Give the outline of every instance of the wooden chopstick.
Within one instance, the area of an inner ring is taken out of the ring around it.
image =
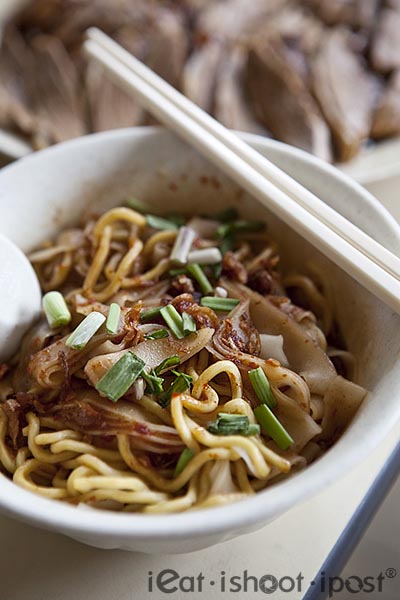
[[[259,172],[265,176],[281,190],[291,197],[353,245],[359,249],[395,277],[400,279],[400,259],[373,239],[331,207],[323,202],[307,189],[229,130],[183,95],[103,32],[96,28],[90,28],[87,33],[88,38],[95,41],[139,76],[147,83],[169,100],[213,135]]]
[[[368,289],[400,314],[400,259],[332,209],[294,180],[183,96],[102,32],[91,29],[88,34],[90,39],[84,43],[87,54],[99,62],[113,78],[136,96],[147,110],[191,144],[296,231]]]

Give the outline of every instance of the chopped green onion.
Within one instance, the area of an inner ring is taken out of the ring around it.
[[[196,332],[196,323],[193,317],[184,311],[182,314],[183,326],[183,330],[186,335]]]
[[[56,291],[50,291],[43,296],[42,303],[43,309],[50,328],[57,328],[68,324],[71,320],[71,315],[64,298],[60,292]]]
[[[271,408],[276,407],[276,400],[273,394],[267,377],[261,367],[257,367],[259,368],[251,370],[248,373],[250,380],[251,384],[255,391],[257,396],[261,403],[266,404]]]
[[[282,425],[271,410],[266,404],[261,404],[254,409],[255,415],[262,428],[268,436],[272,438],[281,450],[287,450],[294,442],[294,440]]]
[[[227,236],[223,237],[219,245],[220,250],[222,255],[223,255],[227,252],[233,249],[234,245],[234,240],[232,235],[225,235]]]
[[[169,274],[171,277],[175,277],[181,275],[186,274],[187,272],[186,268],[179,268],[175,269],[171,269],[169,270]]]
[[[164,371],[172,367],[174,367],[180,364],[180,359],[178,355],[174,355],[172,356],[167,358],[162,361],[155,369],[155,373],[158,375]]]
[[[154,215],[148,214],[146,216],[147,225],[155,229],[162,230],[174,230],[178,229],[177,225],[172,221]]]
[[[218,413],[217,419],[208,425],[208,431],[216,435],[241,435],[250,436],[260,434],[260,427],[256,424],[250,424],[247,415],[242,415],[227,413]]]
[[[173,395],[182,393],[189,389],[192,382],[192,377],[184,373],[173,371],[173,373],[177,375],[176,378],[169,388],[161,397],[159,401],[160,405],[164,408],[168,406],[170,402]]]
[[[183,329],[183,321],[181,316],[178,312],[173,305],[168,305],[161,308],[160,313],[166,323],[176,338],[181,339],[185,336]]]
[[[263,230],[265,228],[265,224],[260,221],[255,221],[237,220],[233,222],[225,223],[217,228],[217,233],[218,237],[223,238],[235,235],[239,233],[255,232]]]
[[[181,264],[186,264],[191,247],[196,236],[197,235],[195,231],[189,227],[184,226],[179,229],[179,232],[171,252],[170,259],[173,262]]]
[[[163,389],[164,379],[161,377],[159,377],[153,368],[148,374],[144,370],[141,375],[147,384],[146,389],[146,393],[150,393],[155,395],[159,395],[163,393]]]
[[[150,321],[155,318],[160,316],[160,311],[162,307],[160,306],[161,307],[157,307],[151,308],[147,310],[142,310],[140,314],[140,321],[142,322],[146,322]]]
[[[116,303],[112,303],[109,308],[109,310],[106,322],[106,329],[108,333],[113,334],[117,332],[118,328],[121,310],[120,306]]]
[[[181,227],[185,225],[186,219],[181,215],[175,212],[172,212],[167,215],[168,220],[169,220],[175,224],[176,226]]]
[[[220,212],[215,215],[216,220],[223,222],[230,222],[235,221],[238,217],[238,213],[236,209],[232,207],[229,208],[224,210]]]
[[[222,272],[222,263],[220,263],[218,264],[210,265],[209,268],[210,269],[215,280],[218,281],[221,276]]]
[[[191,461],[195,454],[194,451],[188,448],[185,448],[182,452],[179,458],[175,468],[174,477],[177,477],[185,468],[190,461]]]
[[[68,347],[79,350],[85,347],[86,345],[106,320],[105,316],[97,311],[93,311],[87,315],[84,319],[71,334],[67,339],[65,343]]]
[[[228,298],[220,298],[208,296],[204,296],[201,300],[201,306],[205,306],[210,308],[216,311],[230,312],[233,308],[239,304],[240,300],[236,299]]]
[[[133,210],[143,214],[148,212],[150,208],[148,204],[136,198],[127,198],[125,202],[126,206],[127,206]]]
[[[187,269],[188,273],[196,280],[202,290],[203,294],[209,294],[213,292],[213,288],[210,282],[201,267],[197,264],[188,264]]]
[[[129,389],[134,382],[143,372],[145,365],[144,361],[129,350],[122,356],[100,380],[96,385],[96,389],[112,401],[117,402]]]
[[[165,338],[169,335],[167,330],[165,329],[158,329],[144,336],[146,340],[155,340]]]
[[[189,253],[188,258],[188,263],[196,263],[200,265],[208,265],[217,264],[222,261],[222,255],[220,249],[215,247],[210,247],[197,250],[193,250]]]

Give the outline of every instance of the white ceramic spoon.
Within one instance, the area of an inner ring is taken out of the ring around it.
[[[16,245],[4,236],[0,235],[0,362],[5,362],[17,351],[22,337],[33,323],[38,319],[41,311],[41,291],[37,277],[28,259]]]

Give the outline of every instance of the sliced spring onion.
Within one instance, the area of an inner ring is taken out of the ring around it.
[[[205,306],[210,308],[216,311],[230,312],[240,302],[238,299],[226,298],[220,298],[208,296],[204,296],[201,300],[201,306]]]
[[[71,320],[71,315],[64,298],[60,292],[56,291],[50,291],[43,296],[42,303],[43,309],[50,328],[57,328],[68,324]]]
[[[187,272],[186,268],[179,268],[175,269],[170,269],[169,272],[168,272],[171,277],[175,277],[181,275],[186,274]]]
[[[172,371],[176,376],[176,378],[169,388],[161,397],[159,401],[160,405],[164,408],[168,406],[170,402],[173,395],[182,393],[189,389],[192,382],[192,377],[184,373]]]
[[[162,230],[174,230],[178,229],[177,225],[172,221],[153,215],[147,213],[146,218],[147,225],[155,229]]]
[[[175,223],[176,226],[181,227],[185,225],[186,220],[183,216],[178,213],[174,212],[172,212],[167,215],[167,219],[174,223]]]
[[[222,272],[222,263],[217,263],[219,264],[210,265],[209,268],[210,269],[215,280],[218,281],[221,276]]]
[[[113,334],[117,332],[118,328],[121,310],[120,306],[116,303],[112,303],[109,308],[109,310],[106,322],[106,329],[108,333]]]
[[[87,315],[84,319],[71,334],[67,339],[65,343],[68,347],[79,350],[85,347],[86,345],[106,320],[105,316],[97,311],[93,311]]]
[[[255,232],[263,230],[265,226],[264,222],[258,221],[236,220],[236,221],[225,223],[217,228],[217,233],[218,237],[223,238],[235,235],[239,233]]]
[[[177,477],[185,468],[190,461],[191,461],[195,454],[194,451],[189,448],[185,448],[182,452],[179,458],[175,468],[174,477]]]
[[[182,314],[183,326],[183,330],[186,336],[187,335],[196,332],[196,323],[193,317],[184,311]]]
[[[220,249],[215,247],[210,248],[205,248],[197,250],[193,250],[189,253],[188,258],[188,263],[196,263],[200,265],[206,265],[217,264],[222,261],[222,255]]]
[[[178,355],[174,355],[172,356],[167,358],[162,361],[155,369],[155,373],[158,375],[164,371],[168,369],[176,366],[180,364],[180,359]]]
[[[235,221],[238,217],[238,213],[236,209],[232,207],[229,208],[224,210],[220,212],[215,215],[216,220],[226,223],[226,222],[230,222]]]
[[[216,435],[241,435],[250,436],[260,434],[260,426],[256,424],[250,424],[247,415],[242,415],[227,413],[218,413],[217,419],[208,425],[208,431]]]
[[[155,340],[165,338],[169,335],[167,330],[165,329],[158,329],[144,336],[145,340]]]
[[[183,321],[181,316],[178,312],[173,305],[168,305],[160,308],[160,313],[166,323],[176,338],[181,339],[185,336],[183,329]]]
[[[294,442],[294,440],[282,425],[271,410],[266,404],[261,404],[254,409],[254,413],[258,422],[259,422],[262,428],[268,436],[272,438],[281,450],[287,450]]]
[[[160,316],[160,311],[162,307],[160,306],[161,307],[157,307],[151,308],[147,310],[142,310],[140,314],[140,321],[143,322],[148,322],[155,318]]]
[[[276,407],[276,400],[272,392],[269,381],[262,368],[258,367],[257,369],[253,369],[248,372],[249,378],[253,388],[257,396],[261,403],[266,404],[271,408]]]
[[[234,245],[234,239],[232,235],[227,235],[221,239],[219,246],[220,250],[223,256],[226,252],[227,252],[233,249]]]
[[[196,280],[202,290],[203,294],[208,294],[212,293],[213,289],[211,284],[200,265],[196,264],[188,264],[187,269],[188,273]]]
[[[128,198],[125,202],[126,206],[138,212],[143,214],[148,212],[150,208],[148,204],[136,198]]]
[[[195,231],[189,227],[184,226],[179,229],[179,232],[171,252],[170,259],[172,262],[180,264],[186,264],[191,247],[196,236],[197,235]]]
[[[144,370],[141,375],[147,384],[146,389],[146,393],[154,394],[155,395],[159,395],[163,393],[163,389],[164,379],[158,376],[153,368],[148,374]]]
[[[130,350],[122,356],[100,380],[96,385],[96,389],[112,401],[117,402],[129,389],[134,382],[143,372],[145,365],[144,361],[132,352]]]

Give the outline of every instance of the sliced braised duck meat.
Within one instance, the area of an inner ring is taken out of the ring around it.
[[[113,82],[101,66],[90,60],[87,65],[85,74],[86,94],[91,124],[93,131],[101,131],[116,128],[135,126],[140,124],[143,119],[144,111],[134,99],[118,85]],[[143,40],[138,34],[136,28],[127,26],[114,37],[118,42],[140,59],[144,58]]]
[[[23,30],[27,30],[32,28],[40,31],[49,33],[55,29],[63,20],[68,4],[71,9],[70,3],[63,0],[35,0],[35,2],[22,3],[22,7],[20,11],[16,16],[14,20],[15,24],[19,26]]]
[[[373,40],[371,51],[371,61],[374,68],[378,71],[386,74],[392,70],[400,67],[400,8],[396,10],[392,9],[385,9],[381,11]]]
[[[351,52],[348,45],[348,35],[346,31],[337,29],[328,31],[322,41],[320,49],[316,54],[311,64],[313,89],[322,111],[331,128],[339,160],[346,161],[353,157],[359,150],[363,142],[369,137],[372,121],[372,115],[376,103],[379,87],[378,82],[365,68],[360,57]]]
[[[158,7],[156,0],[120,0],[112,3],[108,0],[63,0],[64,15],[57,26],[53,28],[52,33],[58,37],[70,49],[79,47],[83,40],[87,29],[93,26],[100,28],[108,34],[113,36],[122,27],[126,25],[134,25],[145,33],[148,26],[156,12]]]
[[[400,69],[397,69],[391,77],[389,84],[382,96],[375,111],[372,128],[372,137],[376,138],[380,138],[392,136],[400,134]]]
[[[270,36],[266,39],[259,36],[253,40],[250,47],[246,69],[245,78],[251,104],[257,117],[274,136],[281,140],[311,152],[327,160],[331,159],[330,135],[329,130],[298,69],[288,55],[284,41],[278,36]]]
[[[225,50],[223,43],[217,40],[212,40],[194,51],[189,58],[184,67],[181,84],[183,93],[190,99],[207,112],[211,112],[213,108],[214,98],[214,91],[218,72]]]
[[[145,57],[145,62],[162,77],[175,86],[177,86],[181,78],[188,50],[188,39],[183,20],[180,15],[169,10],[163,10],[161,7],[157,12],[157,17],[153,19],[152,26],[148,33],[148,50]]]
[[[370,28],[373,26],[375,17],[381,0],[302,0],[304,4],[312,9],[326,24],[330,26],[340,24],[347,25],[353,28]]]
[[[127,127],[139,125],[142,121],[143,115],[143,111],[131,96],[111,81],[100,65],[92,61],[88,64],[85,76],[86,92],[92,130],[96,132],[117,128]]]
[[[226,0],[222,2],[210,2],[203,11],[200,12],[196,21],[196,34],[201,39],[205,39],[236,40],[240,36],[250,33],[263,21],[285,4],[287,0],[250,0]]]
[[[32,49],[34,53],[35,66],[28,83],[34,102],[36,115],[39,123],[39,128],[44,136],[48,136],[50,142],[55,143],[83,135],[87,132],[83,109],[83,105],[77,71],[75,66],[63,45],[58,39],[52,36],[36,36],[32,43]]]
[[[246,60],[246,53],[244,49],[240,47],[235,47],[226,53],[220,65],[216,82],[214,106],[214,116],[225,126],[229,128],[264,135],[268,135],[267,130],[255,119],[254,115],[249,106],[243,79]]]
[[[24,78],[24,72],[31,69],[32,65],[32,57],[30,52],[19,32],[15,29],[10,27],[2,40],[2,44],[0,56],[0,127],[22,133],[26,135],[30,135],[34,129],[34,117],[33,112],[28,105],[29,105]]]

